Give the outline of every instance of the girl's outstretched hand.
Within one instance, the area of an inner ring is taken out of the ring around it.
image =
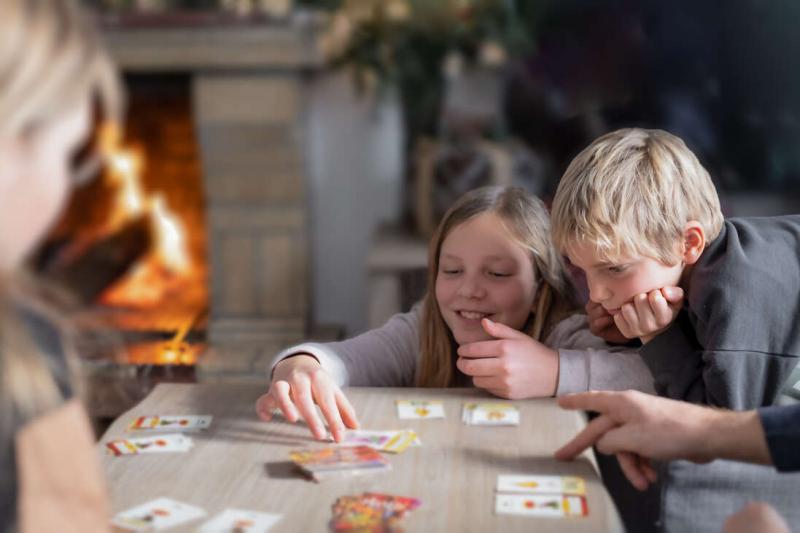
[[[267,421],[271,420],[275,409],[279,407],[288,422],[295,422],[300,418],[304,419],[315,438],[324,441],[327,437],[324,423],[316,409],[318,405],[335,441],[339,442],[343,439],[345,427],[356,429],[358,425],[354,409],[340,388],[314,357],[302,354],[285,359],[276,365],[273,372],[273,378],[269,391],[256,401],[256,410],[261,419]]]
[[[475,386],[486,390],[497,396],[513,399],[554,396],[556,391],[559,363],[558,353],[533,339],[526,334],[503,324],[484,318],[481,323],[485,331],[495,339],[461,345],[458,350],[457,368],[463,373],[472,377]]]

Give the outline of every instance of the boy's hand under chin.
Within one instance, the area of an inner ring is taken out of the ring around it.
[[[623,335],[631,339],[638,337],[643,343],[647,343],[660,333],[669,327],[676,318],[682,306],[685,292],[679,287],[665,287],[637,295],[632,300],[621,307],[620,312],[614,315],[614,323]]]
[[[484,318],[481,323],[485,331],[496,339],[465,344],[459,347],[458,352],[457,368],[463,373],[472,377],[475,386],[486,390],[497,396],[512,399],[519,399],[535,397],[552,397],[556,393],[559,364],[558,352],[534,340],[526,334],[500,323]]]
[[[616,325],[614,321],[614,317],[600,304],[590,300],[585,307],[589,328],[592,334],[612,344],[627,344],[631,340],[623,334]]]

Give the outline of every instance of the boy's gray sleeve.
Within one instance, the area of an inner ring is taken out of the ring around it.
[[[410,312],[394,315],[383,326],[344,341],[329,343],[305,343],[287,348],[275,356],[270,367],[270,376],[275,366],[284,359],[302,353],[310,354],[318,360],[323,368],[330,373],[339,386],[382,386],[397,387],[413,385],[419,352],[419,325],[422,308],[418,303]]]
[[[693,329],[686,313],[681,313],[675,323],[641,348],[642,357],[654,376],[656,390],[659,395],[675,399],[737,410],[745,410],[771,405],[776,401],[783,385],[798,362],[798,358],[789,355],[764,353],[745,350],[704,350],[690,333]]]
[[[590,332],[585,315],[579,314],[570,317],[559,323],[547,338],[545,344],[559,351],[559,373],[556,395],[595,390],[622,390],[633,389],[652,394],[655,393],[652,375],[639,355],[638,350],[623,346],[612,346]]]

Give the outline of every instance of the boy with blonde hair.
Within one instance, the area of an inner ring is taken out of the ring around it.
[[[661,130],[623,129],[599,137],[573,160],[559,183],[551,211],[554,244],[585,272],[590,294],[589,313],[595,324],[613,324],[628,338],[638,337],[644,343],[639,353],[653,375],[657,394],[675,399],[741,410],[774,404],[800,356],[800,215],[756,218],[723,218],[716,189],[703,165],[679,138]],[[664,464],[659,473],[660,487],[632,505],[623,485],[610,487],[631,531],[719,531],[726,516],[748,500],[767,500],[792,522],[800,522],[796,496],[800,490],[799,474],[779,475],[764,467],[719,460],[703,466],[680,460]],[[652,506],[656,514],[634,524],[628,519],[636,510]]]
[[[553,204],[552,220],[555,245],[586,273],[592,303],[599,304],[626,337],[639,337],[644,344],[639,353],[654,375],[656,389],[661,396],[735,409],[748,409],[773,404],[800,357],[800,330],[797,326],[800,298],[800,215],[779,217],[723,219],[717,192],[707,172],[681,139],[661,130],[622,129],[600,137],[574,159],[559,184]],[[676,295],[685,294],[683,306]]]

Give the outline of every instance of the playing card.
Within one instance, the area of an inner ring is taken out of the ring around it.
[[[440,401],[416,400],[397,400],[396,402],[399,419],[422,419],[445,418],[443,403]]]
[[[562,494],[585,495],[585,483],[583,479],[579,477],[559,476],[535,475],[499,475],[497,481],[497,492],[514,493],[547,494]]]
[[[209,415],[165,415],[163,416],[142,416],[137,418],[129,425],[128,430],[133,432],[146,431],[173,431],[178,430],[182,431],[203,430],[209,428],[213,417]]]
[[[143,453],[174,452],[187,452],[193,445],[191,438],[181,434],[165,434],[153,436],[114,440],[106,443],[107,450],[115,456],[128,455],[133,455]]]
[[[201,533],[264,533],[268,532],[270,528],[280,520],[281,515],[268,513],[234,509],[226,509],[225,511],[217,515],[212,519],[202,525],[198,532]]]
[[[466,424],[473,425],[491,425],[495,426],[504,425],[519,425],[520,418],[519,411],[513,404],[500,402],[493,403],[471,403],[465,404],[462,413],[462,419]]]
[[[333,517],[329,525],[332,531],[386,532],[399,531],[399,523],[405,516],[407,512],[415,509],[421,505],[421,501],[417,499],[378,493],[365,493],[359,496],[344,496],[337,499],[332,508]]]
[[[203,517],[207,514],[204,509],[167,498],[160,498],[117,514],[112,520],[113,525],[133,531],[145,531],[160,530],[168,528]]]
[[[414,498],[391,495],[380,493],[363,493],[362,497],[365,501],[372,502],[376,504],[380,503],[385,508],[389,508],[393,509],[393,512],[402,511],[404,512],[413,510],[421,506],[422,502],[419,498]]]
[[[415,432],[411,430],[389,430],[385,431],[367,430],[348,430],[345,435],[343,441],[339,444],[351,446],[365,445],[377,450],[393,453],[401,453],[410,446],[420,446],[421,444]]]
[[[543,495],[535,494],[531,495],[515,494],[496,494],[495,514],[509,514],[529,516],[560,518],[570,516],[585,516],[589,514],[585,496],[567,495]]]

